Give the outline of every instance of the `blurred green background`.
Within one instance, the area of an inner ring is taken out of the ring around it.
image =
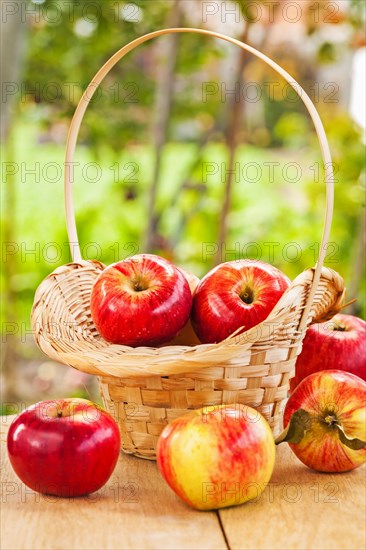
[[[274,264],[292,278],[315,263],[320,242],[325,200],[324,174],[317,139],[306,109],[291,88],[259,60],[222,41],[194,34],[172,34],[144,44],[117,64],[94,97],[82,124],[76,155],[74,190],[78,231],[84,259],[96,258],[107,264],[137,252],[157,252],[202,277],[216,263],[242,257],[257,258]],[[55,268],[70,261],[63,202],[63,163],[68,125],[82,93],[101,65],[119,48],[138,36],[163,27],[195,27],[215,30],[247,42],[276,60],[302,85],[314,102],[324,122],[335,166],[335,212],[326,264],[344,276],[349,299],[358,298],[346,311],[365,318],[365,281],[364,260],[365,228],[365,147],[360,64],[365,52],[365,2],[361,1],[242,2],[160,1],[64,1],[2,2],[2,110],[2,373],[3,412],[14,412],[15,403],[29,403],[48,397],[79,395],[99,398],[95,379],[49,360],[36,349],[30,329],[30,313],[36,287]]]

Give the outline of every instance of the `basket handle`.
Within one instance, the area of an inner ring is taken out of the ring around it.
[[[64,176],[65,194],[66,222],[72,258],[74,262],[82,261],[77,233],[74,209],[71,172],[69,168],[73,166],[74,156],[79,130],[84,114],[93,95],[104,78],[119,60],[142,43],[165,34],[190,32],[205,35],[224,40],[249,52],[262,60],[284,78],[287,83],[292,86],[304,103],[314,124],[320,145],[325,168],[326,198],[325,216],[322,236],[318,259],[315,268],[313,282],[301,320],[299,330],[305,329],[310,308],[317,289],[326,253],[330,232],[333,211],[334,195],[334,180],[331,155],[323,125],[316,109],[310,98],[299,84],[283,69],[275,62],[265,55],[249,45],[225,35],[213,31],[195,28],[173,28],[158,30],[137,38],[117,51],[99,70],[82,95],[71,122],[67,139]]]

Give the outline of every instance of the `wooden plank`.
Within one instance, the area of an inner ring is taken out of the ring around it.
[[[255,549],[327,550],[356,550],[366,548],[365,493],[366,470],[364,466],[354,471],[340,474],[319,474],[307,468],[299,462],[285,443],[277,447],[277,457],[275,470],[269,485],[257,501],[228,509],[223,509],[219,513],[229,546],[233,550]]]
[[[1,532],[1,548],[8,549],[70,550],[77,549],[159,549],[169,548],[190,549],[200,548],[218,549],[227,548],[216,514],[191,510],[177,498],[161,479],[153,462],[122,455],[115,472],[105,488],[92,496],[78,499],[61,499],[37,494],[27,489],[15,476],[8,462],[5,446],[6,433],[9,419],[1,418],[2,497]],[[221,510],[219,516],[231,549],[263,549],[356,550],[366,548],[365,509],[365,467],[348,473],[335,475],[314,473],[301,464],[286,445],[278,447],[275,471],[269,486],[257,501],[233,508]]]
[[[26,488],[15,476],[8,460],[6,449],[6,434],[11,419],[3,417],[1,421],[1,462],[2,466],[1,481],[2,494],[1,533],[0,547],[9,550],[16,549],[59,550],[88,549],[92,550],[135,549],[227,549],[216,512],[203,513],[192,510],[178,499],[161,478],[154,462],[136,458],[122,454],[113,476],[102,490],[89,497],[74,499],[63,499],[38,494]]]

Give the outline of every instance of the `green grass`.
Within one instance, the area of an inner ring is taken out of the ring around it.
[[[295,151],[271,151],[243,145],[238,148],[236,160],[240,181],[234,181],[231,210],[228,221],[229,233],[226,248],[222,250],[221,261],[227,261],[242,256],[257,257],[275,264],[292,278],[315,263],[317,246],[320,240],[324,207],[324,186],[320,183],[314,184],[310,167],[318,158],[318,153],[311,150]],[[12,226],[14,238],[19,247],[17,255],[17,272],[12,274],[10,283],[19,297],[14,307],[19,321],[28,321],[34,292],[40,281],[58,266],[70,260],[65,223],[63,179],[64,146],[50,143],[40,143],[40,128],[30,120],[23,120],[16,127],[14,139],[15,159],[19,169],[15,179],[16,191],[16,211],[4,213]],[[88,259],[96,256],[107,264],[131,253],[140,251],[147,220],[147,195],[153,169],[153,149],[146,145],[134,145],[121,152],[119,158],[113,157],[107,146],[98,161],[100,178],[96,182],[89,181],[96,173],[91,164],[97,162],[86,145],[77,145],[74,190],[77,223],[82,250]],[[161,230],[166,235],[174,235],[178,230],[181,213],[185,213],[188,219],[171,254],[176,262],[202,276],[211,266],[212,256],[203,257],[204,251],[216,245],[218,220],[222,207],[225,172],[228,154],[224,144],[212,144],[205,149],[203,158],[191,176],[191,183],[200,183],[206,179],[207,188],[204,193],[193,190],[184,191],[173,208],[168,207],[177,192],[179,184],[197,155],[196,145],[188,143],[169,143],[165,148],[156,207],[162,211]],[[340,217],[333,229],[332,239],[338,248],[329,265],[348,278],[352,272],[349,260],[351,252],[342,242],[348,231],[347,221]],[[302,166],[302,178],[291,183],[292,172],[282,172],[290,161]],[[135,200],[126,200],[126,193],[131,187],[136,194]],[[268,162],[277,162],[271,179]],[[262,176],[255,182],[256,165]],[[207,167],[215,172],[205,178]],[[111,166],[119,164],[119,173]],[[58,171],[59,178],[50,181]],[[37,176],[29,172],[36,169]],[[89,173],[84,172],[89,164]]]

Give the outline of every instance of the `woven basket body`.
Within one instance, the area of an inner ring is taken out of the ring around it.
[[[169,346],[157,348],[134,348],[106,343],[99,335],[92,321],[90,311],[90,296],[93,283],[104,267],[101,263],[82,260],[78,244],[72,197],[72,188],[67,169],[65,175],[66,217],[70,243],[72,243],[73,263],[58,268],[42,282],[36,292],[32,315],[32,324],[38,346],[51,358],[98,377],[105,407],[114,415],[121,429],[123,450],[141,457],[155,458],[156,444],[160,433],[168,422],[192,409],[235,403],[248,404],[263,414],[275,433],[280,429],[281,414],[287,394],[289,378],[294,374],[294,364],[307,328],[311,322],[328,319],[338,310],[344,295],[343,281],[336,272],[322,267],[329,233],[333,203],[333,178],[329,149],[320,119],[310,99],[303,93],[302,97],[314,122],[321,145],[326,171],[327,197],[325,221],[319,257],[316,267],[299,275],[264,322],[243,334],[235,335],[220,343],[194,346]],[[194,32],[221,38],[253,53],[269,64],[299,91],[301,87],[281,68],[262,54],[247,45],[223,35],[198,29],[165,29],[140,38],[121,49],[98,72],[81,99],[71,124],[66,151],[66,162],[72,163],[80,124],[88,104],[97,87],[116,62],[141,43],[154,37],[172,32]]]
[[[313,280],[314,270],[303,272],[292,284],[265,322],[241,335],[235,336],[220,344],[199,345],[194,347],[133,348],[108,344],[99,336],[91,318],[89,304],[92,285],[104,266],[96,262],[79,262],[60,267],[42,282],[36,293],[32,316],[32,323],[38,345],[49,357],[99,377],[101,392],[105,406],[120,424],[124,451],[146,458],[154,458],[158,436],[169,421],[190,409],[233,403],[242,403],[254,407],[264,415],[275,432],[279,431],[283,404],[286,399],[289,379],[294,373],[294,362],[300,350],[304,332],[297,330]],[[319,285],[308,319],[318,321],[334,315],[343,300],[343,281],[336,272],[323,267]]]

